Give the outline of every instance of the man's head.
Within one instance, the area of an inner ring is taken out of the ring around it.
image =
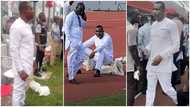
[[[132,25],[137,24],[139,24],[140,23],[141,15],[140,11],[137,9],[134,10],[130,12],[133,12],[129,14],[131,14],[131,20],[129,20]]]
[[[140,20],[141,16],[141,14],[139,10],[138,9],[134,9],[134,10],[128,12],[128,14],[132,15],[131,16],[131,20],[128,21],[130,21],[134,19],[135,17],[135,20]]]
[[[147,15],[143,15],[141,18],[142,25],[143,24],[150,22],[149,21],[148,17],[149,18]]]
[[[141,21],[143,25],[146,23],[152,23],[153,21],[153,16],[149,14],[145,15],[144,14],[141,18]]]
[[[95,33],[97,37],[101,39],[102,37],[103,39],[104,33],[103,26],[102,25],[98,25],[97,24]]]
[[[74,2],[75,1],[69,1],[69,5],[71,6]]]
[[[136,14],[131,20],[132,21],[130,21],[132,25],[137,27],[138,28],[140,23],[140,19],[139,15]]]
[[[76,7],[75,10],[76,14],[78,15],[82,15],[84,13],[85,9],[85,7],[84,3],[80,2],[79,2]]]
[[[45,13],[44,14],[43,12],[39,13],[39,17],[38,15],[39,21],[44,22],[46,22],[46,18]]]
[[[26,20],[27,22],[33,19],[34,14],[32,8],[31,4],[29,3],[31,2],[23,1],[19,3],[19,10],[20,16],[25,18],[25,22]]]
[[[160,1],[156,2],[154,4],[153,12],[153,16],[154,16],[156,20],[160,20],[164,15],[165,10],[165,6],[164,2]]]

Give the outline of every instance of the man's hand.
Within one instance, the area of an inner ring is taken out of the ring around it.
[[[82,16],[82,19],[86,21],[87,19],[87,17],[84,11],[81,16]]]
[[[152,65],[154,66],[159,65],[163,58],[159,55],[157,56],[153,59]]]
[[[148,55],[149,52],[148,51],[145,47],[143,50],[142,48],[143,54],[144,55],[146,55],[144,56]]]
[[[28,78],[28,74],[23,70],[19,72],[18,72],[21,79],[24,81]]]
[[[139,70],[138,70],[134,72],[134,79],[139,80],[140,72]]]
[[[94,51],[90,54],[89,58],[92,59],[95,55],[96,52]]]

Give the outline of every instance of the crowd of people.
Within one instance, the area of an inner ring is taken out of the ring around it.
[[[54,65],[55,59],[59,59],[63,60],[63,35],[62,31],[63,23],[63,18],[62,18],[59,16],[54,16],[50,28],[48,28],[47,21],[47,17],[46,19],[45,13],[41,12],[41,14],[40,12],[37,19],[37,23],[38,24],[34,25],[35,30],[34,28],[35,40],[36,51],[35,58],[35,65],[36,65],[34,73],[35,76],[41,77],[42,72],[46,71],[46,67],[43,67],[44,62],[47,62],[51,64],[49,65]],[[49,50],[51,52],[50,54],[46,54]],[[47,33],[50,31],[50,34]],[[45,61],[46,60],[48,61]]]
[[[127,28],[128,42],[128,50],[127,59],[128,57],[127,66],[127,105],[130,106],[134,105],[136,95],[142,94],[146,95],[146,101],[145,106],[153,106],[156,92],[157,81],[159,81],[164,94],[169,96],[176,105],[188,105],[189,88],[188,84],[189,78],[188,79],[189,71],[189,49],[188,51],[189,43],[189,30],[188,25],[189,27],[189,22],[183,18],[179,16],[178,12],[171,12],[165,13],[165,6],[164,2],[155,2],[153,7],[152,14],[146,14],[142,13],[138,10],[134,10],[131,20],[128,20]],[[176,85],[181,84],[181,77],[185,74],[187,80],[185,84],[183,84],[185,88],[183,92],[179,92],[176,87]],[[185,91],[187,93],[182,95]]]

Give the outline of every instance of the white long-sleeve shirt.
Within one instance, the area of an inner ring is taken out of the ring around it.
[[[181,38],[181,34],[183,30],[183,26],[184,26],[182,22],[183,21],[179,21],[181,20],[179,19],[176,17],[171,20],[173,21],[176,23],[178,30],[179,35]]]
[[[72,11],[72,6],[68,3],[71,1],[66,1],[63,5],[63,26],[67,15]],[[64,32],[64,25],[62,28],[62,32]]]
[[[66,38],[66,42],[65,47],[66,49],[70,46],[74,48],[78,46],[80,43],[81,45],[83,34],[83,28],[85,27],[86,23],[82,18],[80,15],[78,20],[78,18],[77,14],[73,11],[67,15],[66,18],[64,25],[64,27]],[[81,25],[79,23],[79,19],[80,19]]]
[[[104,51],[106,55],[107,55],[113,58],[113,48],[112,39],[110,35],[108,33],[104,32],[104,34],[103,38],[100,39],[95,35],[83,43],[84,47],[88,47],[88,48],[92,46],[94,44],[95,44],[95,48],[96,47],[94,51],[98,51],[96,52],[100,51]]]
[[[72,11],[72,8],[70,4],[68,3],[71,1],[66,1],[63,6],[63,21],[67,15]]]
[[[10,54],[12,59],[12,63],[14,68],[18,72],[24,70],[29,76],[33,71],[33,64],[34,46],[34,36],[32,32],[31,26],[25,22],[20,18],[18,18],[12,25],[10,29]]]
[[[155,70],[159,72],[171,72],[177,69],[173,63],[173,54],[179,50],[180,42],[179,36],[180,38],[178,31],[177,25],[171,20],[167,18],[164,18],[161,22],[157,22],[157,21],[152,24],[151,30],[150,43],[146,48],[149,50],[150,54],[149,60],[146,68],[148,71],[153,70]],[[151,65],[154,59],[157,55],[161,55],[162,59],[163,58],[159,65],[155,66],[153,66]]]

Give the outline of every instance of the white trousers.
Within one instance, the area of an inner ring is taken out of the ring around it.
[[[101,67],[104,65],[112,64],[113,62],[113,58],[112,57],[108,55],[102,50],[102,51],[95,53],[95,55],[93,59],[94,63],[95,69],[97,69],[101,71]],[[93,51],[89,48],[86,48],[85,51],[86,55],[91,55],[89,54]]]
[[[24,106],[25,104],[25,94],[27,86],[27,82],[22,80],[19,75],[16,75],[14,79],[13,87],[12,102],[12,106]]]
[[[80,47],[76,49],[71,47],[70,47],[67,57],[68,74],[68,76],[69,80],[73,80],[76,76],[77,71],[79,70],[81,66],[83,61],[84,61],[85,55],[83,46],[81,45]]]
[[[175,90],[172,86],[171,81],[172,72],[162,72],[148,71],[147,74],[147,78],[148,82],[146,94],[146,106],[153,106],[154,101],[155,97],[157,82],[158,80],[160,84],[163,91],[172,99],[175,104],[177,104],[177,94]]]

